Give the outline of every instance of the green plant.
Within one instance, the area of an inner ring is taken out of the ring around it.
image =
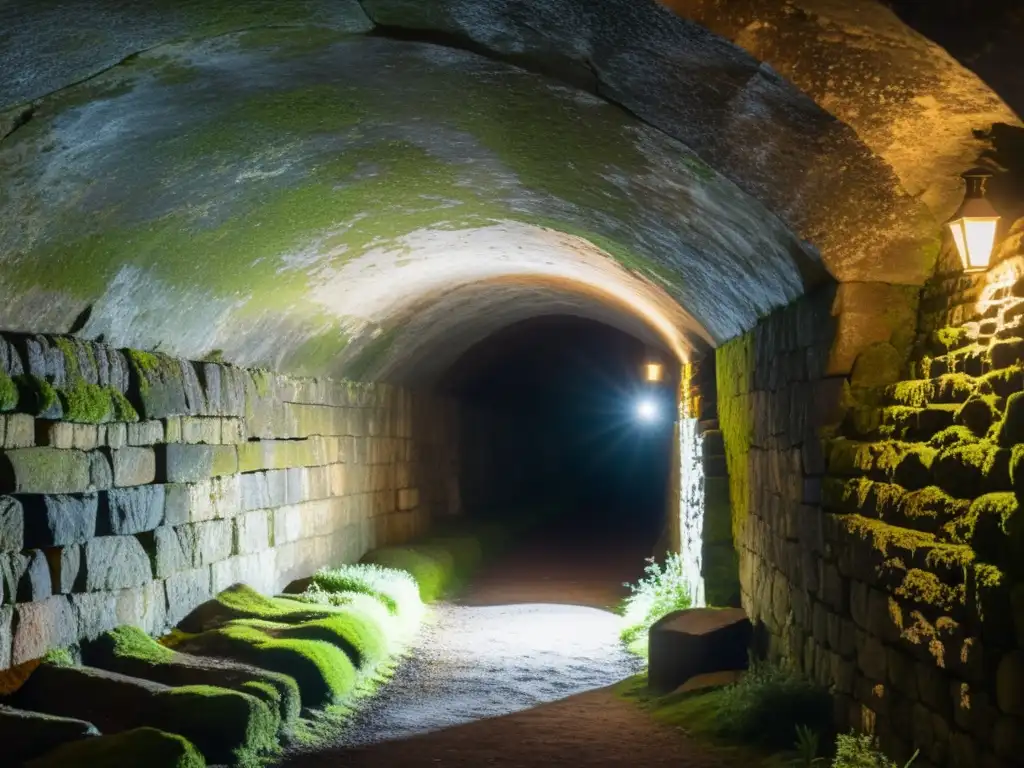
[[[8,411],[13,409],[17,406],[19,397],[17,387],[14,381],[4,372],[0,370],[0,411]]]
[[[718,727],[722,735],[783,750],[792,746],[792,735],[798,725],[818,733],[828,732],[831,724],[831,705],[828,693],[794,672],[779,666],[765,663],[753,663],[747,672],[738,682],[722,690],[718,718]]]
[[[656,621],[671,612],[688,608],[692,606],[692,586],[686,578],[682,556],[671,552],[662,567],[654,558],[648,558],[643,577],[635,585],[626,583],[631,593],[622,603],[620,610],[624,618],[624,627],[621,634],[622,640],[630,645],[643,638]]]
[[[88,383],[84,380],[79,378],[58,391],[64,410],[64,416],[67,420],[80,423],[95,424],[105,422],[110,416],[112,405],[110,394],[98,385]]]
[[[799,724],[795,728],[796,734],[795,749],[797,756],[791,764],[796,768],[810,768],[821,763],[824,759],[818,755],[820,741],[818,733],[805,725]]]
[[[59,404],[59,399],[56,391],[50,383],[44,379],[30,374],[15,376],[14,381],[18,391],[19,401],[19,410],[34,415],[41,415],[46,414]]]
[[[873,736],[852,732],[839,735],[836,744],[836,754],[832,764],[832,768],[898,768],[897,764],[891,760],[878,749],[877,741]],[[919,750],[904,764],[903,768],[910,768],[919,755]]]
[[[368,595],[380,601],[392,615],[417,614],[422,611],[423,606],[416,582],[408,571],[369,563],[362,563],[322,569],[316,572],[312,578],[312,585],[327,593],[343,593],[348,592]],[[320,602],[314,589],[312,602]]]

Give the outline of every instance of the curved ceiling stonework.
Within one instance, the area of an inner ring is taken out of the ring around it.
[[[799,54],[788,72],[761,33],[756,44],[710,16],[700,20],[736,44],[649,1],[361,0],[232,3],[162,0],[140,9],[122,0],[59,5],[8,2],[0,11],[0,152],[0,292],[0,327],[65,332],[197,358],[216,353],[233,362],[297,372],[412,381],[436,376],[467,347],[503,326],[531,316],[565,312],[606,322],[678,354],[726,340],[825,278],[919,284],[933,268],[942,196],[960,161],[978,148],[968,129],[1005,114],[994,97],[966,104],[941,139],[950,150],[931,175],[918,173],[895,147],[910,138],[887,136],[855,107],[874,108],[875,89],[814,90]],[[865,59],[836,49],[843,78],[871,79]],[[907,55],[918,72],[951,60],[925,43]],[[926,77],[890,94],[895,102],[925,99],[937,81]],[[805,26],[779,39],[796,46],[815,39]],[[767,58],[806,94],[741,48]],[[860,50],[848,28],[839,46]],[[719,4],[689,3],[690,16]],[[886,67],[903,63],[893,44]],[[974,82],[964,69],[955,70],[958,84]]]

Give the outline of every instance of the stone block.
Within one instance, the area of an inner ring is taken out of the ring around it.
[[[42,657],[49,650],[68,646],[77,641],[79,636],[77,616],[66,596],[60,595],[36,602],[21,604],[14,608],[12,664],[17,665]]]
[[[164,518],[165,502],[165,487],[161,485],[142,485],[136,487],[111,489],[104,494],[100,508],[101,512],[100,535],[124,535],[150,531],[162,524]]]
[[[270,545],[271,535],[271,528],[268,511],[257,511],[244,514],[234,518],[234,544],[233,553],[237,555],[248,554],[262,551]]]
[[[196,560],[196,542],[194,528],[188,524],[180,526],[163,526],[154,530],[151,535],[142,538],[152,555],[155,573],[158,578],[167,578],[174,574],[192,569]]]
[[[997,757],[1010,761],[1016,765],[1020,765],[1024,756],[1024,720],[1004,715],[996,720],[993,730],[992,741],[992,747]]]
[[[90,490],[105,490],[113,487],[114,483],[112,466],[107,451],[94,451],[87,454],[88,458]]]
[[[176,444],[169,444],[161,447],[158,460],[162,470],[162,476],[165,481],[171,483],[192,483],[214,477],[238,473],[238,455],[235,446],[219,446]]]
[[[238,445],[245,444],[247,440],[247,435],[244,420],[235,418],[225,418],[221,420],[221,442],[226,445]]]
[[[165,438],[164,442],[169,443],[177,443],[182,442],[182,432],[181,417],[175,416],[164,419]]]
[[[114,485],[118,487],[127,487],[143,485],[154,482],[156,475],[156,457],[153,448],[128,447],[110,451]]]
[[[71,450],[74,446],[74,424],[69,422],[42,420],[37,420],[35,424],[35,444],[42,447],[50,447],[63,450]]]
[[[129,446],[140,447],[153,446],[165,442],[164,422],[157,420],[150,420],[127,424],[126,441]]]
[[[27,550],[23,552],[11,553],[0,553],[0,579],[3,585],[0,591],[0,596],[10,602],[29,602],[47,599],[52,593],[49,567],[45,554],[42,550]]]
[[[266,550],[262,552],[247,555],[231,557],[214,563],[211,568],[212,589],[215,594],[237,583],[244,583],[259,591],[271,594],[293,578],[283,579],[277,566],[275,550]],[[307,567],[302,575],[308,575],[317,568],[314,564],[311,568]],[[319,563],[328,562],[325,557]]]
[[[89,454],[72,450],[63,450],[43,447],[11,450],[0,454],[0,493],[15,493],[64,494],[83,493],[92,489]]]
[[[214,417],[186,417],[181,418],[181,442],[189,444],[197,444],[218,445],[222,443],[221,419]]]
[[[124,447],[128,444],[127,435],[127,424],[117,423],[111,423],[106,425],[106,446],[112,449],[119,449]]]
[[[166,510],[168,524],[179,524],[185,522],[198,522],[213,519],[233,517],[243,511],[242,494],[242,479],[246,476],[229,475],[187,484],[173,484],[165,486],[166,492]]]
[[[670,692],[695,675],[719,671],[742,669],[746,667],[751,636],[751,625],[742,609],[694,609],[672,612],[653,625],[648,636],[649,658],[649,685],[653,691]]]
[[[0,553],[20,551],[25,548],[24,512],[21,504],[16,498],[7,496],[0,496]]]
[[[83,562],[85,578],[85,590],[90,591],[109,591],[140,586],[150,581],[153,577],[150,560],[140,541],[135,536],[106,536],[92,539],[83,546]]]
[[[192,524],[196,539],[196,556],[195,565],[200,566],[210,564],[227,558],[232,555],[234,540],[234,528],[231,520],[213,520]]]
[[[24,519],[26,546],[35,548],[61,546],[85,541],[96,535],[98,499],[96,494],[75,495],[28,495],[19,497],[24,511]]]
[[[164,586],[166,590],[167,606],[167,622],[175,625],[197,606],[213,597],[210,566],[197,569],[175,573],[167,577]]]
[[[11,605],[0,605],[0,670],[7,670],[12,664],[13,626],[14,607]],[[10,743],[5,741],[5,745],[10,749]]]
[[[36,436],[37,432],[35,419],[31,416],[26,414],[8,414],[0,416],[0,447],[8,450],[34,447],[36,443]]]
[[[1007,715],[1024,716],[1024,650],[1018,650],[1005,654],[1000,661],[996,677],[996,699],[1000,710]]]
[[[398,489],[397,496],[397,509],[400,511],[408,511],[416,508],[419,504],[419,492],[417,488]]]
[[[82,550],[80,544],[49,549],[45,552],[49,566],[52,592],[56,594],[68,594],[77,589],[80,584]]]

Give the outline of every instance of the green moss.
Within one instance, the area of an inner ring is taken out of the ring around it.
[[[244,584],[237,584],[221,592],[213,599],[201,605],[181,621],[179,625],[184,632],[196,632],[221,625],[231,620],[244,619],[257,619],[283,623],[297,623],[325,618],[333,614],[333,609],[326,607],[314,607],[308,604],[288,599],[268,597],[263,595]]]
[[[408,572],[417,583],[421,599],[425,602],[431,602],[441,597],[452,584],[454,576],[454,564],[451,557],[438,548],[429,549],[424,547],[389,547],[372,550],[363,557],[362,562],[379,565]]]
[[[926,406],[933,396],[934,381],[928,379],[899,382],[887,388],[886,395],[891,401],[899,405],[917,408]]]
[[[123,393],[119,390],[113,387],[108,387],[107,391],[110,401],[111,419],[116,422],[129,423],[139,422],[139,415],[135,408]]]
[[[887,387],[898,381],[904,360],[899,351],[892,344],[885,342],[880,342],[871,345],[864,349],[858,356],[854,364],[850,377],[851,386],[855,388],[874,389]]]
[[[1024,497],[1024,445],[1015,445],[1012,449],[1010,464],[1010,475],[1013,486],[1021,497]]]
[[[959,444],[968,444],[980,442],[980,438],[974,434],[971,430],[964,426],[959,425],[955,425],[945,429],[934,435],[928,442],[929,446],[937,449],[941,449],[953,446]]]
[[[357,352],[354,358],[345,365],[345,376],[357,380],[363,380],[373,375],[376,371],[377,366],[384,361],[391,350],[400,332],[400,327],[394,327],[377,334]]]
[[[84,659],[86,664],[128,675],[142,677],[173,686],[189,683],[201,683],[253,693],[279,714],[279,721],[286,726],[299,716],[300,704],[298,687],[294,680],[284,675],[254,669],[250,670],[225,667],[196,667],[194,659],[182,655],[159,643],[137,627],[123,626],[105,633],[84,647]],[[268,687],[273,693],[267,693]]]
[[[980,497],[971,504],[969,513],[961,523],[958,530],[960,537],[969,542],[983,560],[992,563],[1008,566],[1017,573],[1024,571],[1019,562],[1024,555],[1024,515],[1020,515],[1020,503],[1014,492],[990,493]]]
[[[169,714],[165,721],[167,729],[184,734],[203,754],[208,761],[216,763],[251,764],[261,755],[269,755],[277,750],[276,736],[280,723],[277,712],[254,695],[212,686],[190,685],[173,688],[160,694],[161,704]]]
[[[77,665],[76,659],[69,648],[60,648],[48,651],[43,658],[43,663],[49,664],[62,667],[72,667]]]
[[[984,394],[993,394],[1003,397],[1007,397],[1024,389],[1024,367],[1020,366],[1009,367],[992,371],[979,378],[978,383],[978,391]]]
[[[963,373],[948,373],[935,380],[934,391],[934,396],[937,401],[950,403],[963,402],[976,392],[977,385],[975,379]]]
[[[184,651],[212,656],[224,656],[290,676],[297,682],[303,705],[309,707],[323,707],[337,702],[351,694],[356,683],[356,671],[350,659],[341,648],[321,640],[277,639],[258,628],[234,624],[180,639],[176,647]]]
[[[112,405],[111,397],[109,391],[97,385],[90,384],[79,378],[66,387],[57,390],[63,407],[65,419],[76,423],[97,424],[105,422],[110,418]]]
[[[901,506],[902,515],[914,528],[934,532],[959,516],[966,514],[971,502],[954,498],[937,486],[930,486],[913,492],[907,493]]]
[[[965,600],[965,589],[964,585],[952,586],[943,583],[935,574],[919,569],[909,569],[906,574],[902,583],[895,591],[896,595],[909,601],[932,608],[936,608],[944,612],[951,612],[963,607]]]
[[[39,377],[29,374],[24,374],[13,378],[18,390],[18,410],[34,415],[42,415],[51,413],[55,407],[59,407],[60,401],[57,392],[49,382]]]
[[[1016,445],[1024,443],[1024,392],[1017,392],[1007,398],[1004,418],[998,428],[998,442],[1001,447],[1010,448]]]
[[[983,441],[974,443],[960,443],[944,449],[938,454],[933,466],[935,483],[952,495],[961,498],[973,498],[981,489],[985,474],[985,468],[996,448],[989,443]]]
[[[241,620],[229,623],[227,627],[241,626],[258,629],[271,637],[281,639],[318,640],[330,643],[344,650],[356,668],[365,672],[370,672],[387,657],[389,648],[384,627],[380,626],[364,615],[343,609],[330,617],[296,624],[284,624],[260,620]]]
[[[994,395],[976,395],[964,403],[956,413],[956,423],[966,427],[976,436],[981,437],[987,435],[993,424],[1001,418],[1000,399]]]
[[[29,762],[25,768],[65,768],[70,765],[79,768],[166,768],[205,768],[206,762],[199,751],[185,737],[151,728],[141,728],[110,735],[104,735],[72,742],[56,748],[43,757]]]
[[[840,475],[862,475],[868,473],[874,468],[877,454],[873,443],[851,441],[842,437],[831,442],[828,447],[828,470],[831,474]]]
[[[823,479],[822,490],[822,503],[828,509],[838,512],[859,512],[865,509],[868,498],[872,491],[875,483],[865,478],[848,478],[827,477]]]
[[[369,564],[357,564],[328,569],[321,569],[313,577],[311,582],[326,592],[337,593],[355,592],[369,595],[381,602],[392,615],[419,615],[422,610],[422,602],[416,581],[408,571]]]
[[[971,343],[971,339],[966,329],[959,327],[948,327],[937,330],[933,333],[931,338],[935,347],[944,351],[948,351],[961,348]]]
[[[863,540],[871,540],[872,548],[885,555],[889,554],[894,550],[901,550],[909,552],[934,547],[937,543],[935,537],[930,534],[887,524],[881,521],[853,514],[839,516],[839,523],[845,530]]]
[[[13,410],[17,407],[19,399],[18,388],[12,378],[2,371],[0,371],[0,412]]]

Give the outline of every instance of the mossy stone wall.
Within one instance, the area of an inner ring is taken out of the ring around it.
[[[886,752],[903,761],[920,749],[915,767],[1020,766],[1024,713],[1018,694],[1024,687],[1020,661],[1024,648],[1024,395],[1024,258],[1018,233],[1005,242],[992,270],[978,276],[942,269],[922,292],[917,326],[863,334],[856,354],[849,354],[848,292],[841,287],[831,309],[808,296],[803,321],[790,319],[797,306],[776,313],[718,353],[718,409],[729,468],[733,524],[745,608],[764,631],[766,654],[791,664],[834,693],[836,725],[876,733]],[[794,368],[788,352],[802,333],[810,335],[801,368]],[[836,372],[837,349],[852,364]],[[833,336],[816,335],[831,324]]]
[[[121,350],[71,337],[0,333],[0,381],[21,381],[12,396],[0,400],[0,670],[29,663],[50,651],[128,623],[158,634],[198,604],[238,581],[271,593],[325,565],[355,561],[370,548],[401,543],[425,531],[433,516],[458,512],[458,416],[453,403],[385,385],[288,377],[211,362],[195,362],[134,350]],[[88,407],[80,407],[72,393],[87,390]],[[43,391],[56,393],[41,405]]]

